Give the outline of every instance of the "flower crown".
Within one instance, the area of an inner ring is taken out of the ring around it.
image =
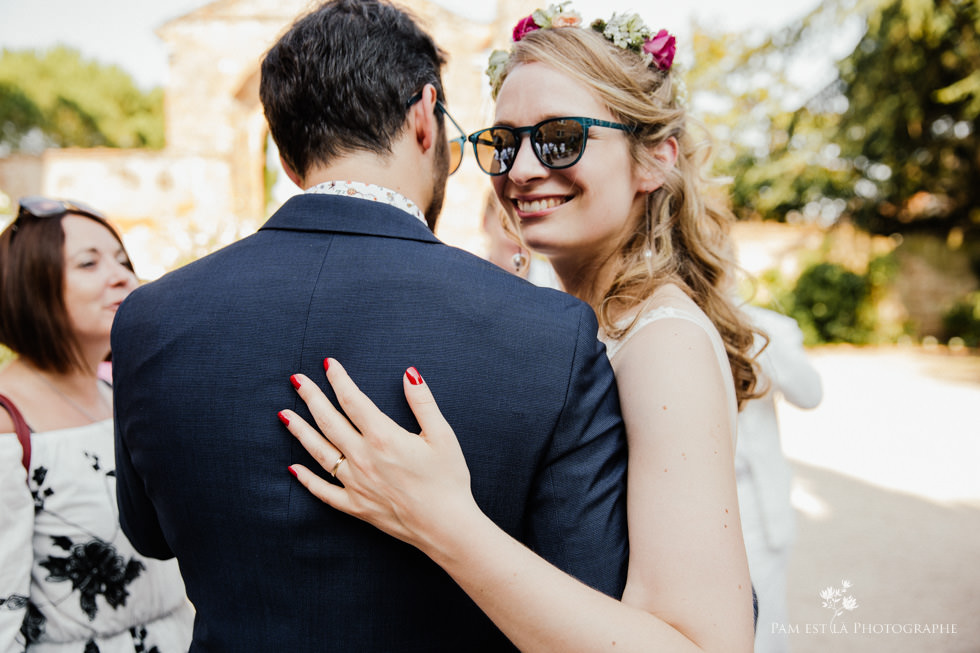
[[[676,39],[663,28],[654,34],[636,13],[619,15],[614,13],[608,22],[597,18],[591,25],[591,29],[599,33],[618,47],[635,52],[649,65],[654,64],[660,71],[667,72],[671,68],[676,50]],[[581,27],[582,18],[577,12],[567,8],[571,0],[567,0],[556,5],[552,4],[545,9],[538,9],[518,22],[513,29],[512,41],[517,42],[530,32],[540,29],[550,29],[568,27]],[[495,93],[499,88],[503,71],[510,56],[510,52],[495,49],[491,54],[486,72]]]

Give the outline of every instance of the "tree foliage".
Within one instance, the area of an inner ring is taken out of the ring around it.
[[[923,230],[940,235],[980,233],[980,164],[978,134],[980,107],[980,4],[974,0],[827,0],[802,19],[753,44],[738,36],[702,34],[695,42],[696,64],[691,86],[699,90],[692,98],[723,145],[717,171],[732,178],[733,203],[738,217],[813,222],[829,225],[844,215],[872,232],[887,233]],[[842,41],[853,48],[841,53],[835,72],[821,88],[806,87],[815,77],[807,62],[826,55],[829,48]]]
[[[143,147],[158,148],[163,146],[163,93],[159,88],[145,93],[137,87],[131,77],[120,68],[84,60],[76,50],[57,47],[44,52],[3,50],[0,56],[0,151],[38,151],[46,147]]]
[[[840,181],[844,171],[828,138],[838,117],[832,113],[799,112],[799,108],[835,76],[832,57],[847,54],[840,48],[857,39],[846,34],[854,31],[854,3],[866,0],[830,0],[800,20],[759,39],[757,34],[713,34],[699,27],[695,42],[694,93],[693,102],[698,113],[703,116],[722,148],[718,152],[716,172],[732,179],[731,192],[735,213],[742,219],[763,219],[772,220],[803,219],[804,209],[808,220],[826,222],[838,217],[841,207],[824,193]]]
[[[922,230],[944,233],[954,230],[980,230],[980,166],[978,134],[980,111],[980,8],[974,0],[892,0],[870,16],[867,32],[852,54],[840,64],[840,93],[848,100],[835,137],[854,174],[853,194],[840,193],[849,200],[851,213],[857,223],[875,232]]]

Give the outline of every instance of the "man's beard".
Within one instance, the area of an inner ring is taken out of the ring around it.
[[[423,211],[430,230],[435,231],[436,225],[444,203],[446,185],[449,174],[449,151],[448,142],[444,137],[441,129],[435,147],[435,167],[433,181],[432,197],[429,206]]]

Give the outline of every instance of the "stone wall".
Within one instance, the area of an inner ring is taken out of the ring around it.
[[[897,301],[904,307],[912,326],[918,335],[929,335],[940,337],[944,335],[943,317],[955,303],[980,286],[970,264],[970,254],[963,248],[951,248],[943,239],[922,235],[913,235],[904,238],[895,251],[899,266],[899,271],[894,286]]]
[[[0,191],[9,196],[11,202],[15,203],[19,197],[40,194],[44,177],[44,164],[41,156],[21,154],[16,154],[0,159]]]
[[[253,230],[258,220],[244,221],[231,208],[225,199],[234,195],[230,169],[225,158],[197,154],[100,148],[49,150],[41,156],[45,173],[40,192],[45,195],[77,199],[105,212],[124,234],[141,278],[151,279],[199,254],[231,241],[244,229]]]

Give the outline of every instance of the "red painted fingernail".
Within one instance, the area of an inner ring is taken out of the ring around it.
[[[411,367],[405,371],[411,385],[421,385],[424,381],[415,367]]]
[[[325,358],[323,362],[324,372],[328,371],[329,367],[329,358]]]
[[[288,469],[291,474],[295,477],[298,478],[297,472],[296,472],[292,466],[289,466]]]
[[[280,420],[283,424],[288,426],[290,421],[289,422],[289,418],[281,411],[277,414]]]
[[[300,381],[296,375],[291,375],[290,380],[295,389],[299,389],[301,385]]]

